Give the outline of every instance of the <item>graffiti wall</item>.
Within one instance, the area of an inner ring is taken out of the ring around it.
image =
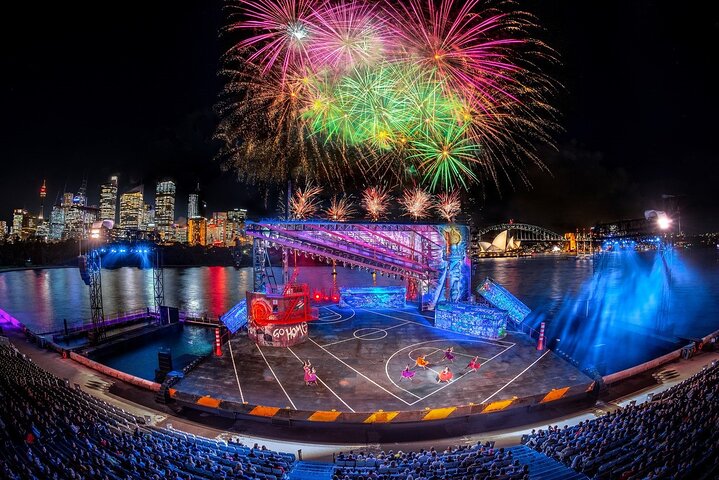
[[[294,324],[259,324],[251,320],[248,329],[248,337],[261,346],[284,347],[292,346],[304,342],[308,337],[308,326],[307,322],[302,322]]]

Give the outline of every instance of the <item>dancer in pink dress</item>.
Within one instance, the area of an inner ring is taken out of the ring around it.
[[[455,357],[454,353],[453,352],[453,347],[448,347],[444,352],[443,360],[444,358],[450,362],[453,362]]]
[[[408,363],[403,371],[402,371],[400,380],[401,382],[403,379],[407,379],[413,382],[416,372],[410,369],[410,365]]]
[[[469,363],[466,368],[466,369],[470,370],[474,372],[478,371],[481,366],[481,364],[479,361],[479,357],[475,356]]]
[[[305,365],[304,370],[304,380],[306,385],[308,386],[317,385],[317,378],[316,371],[314,367],[309,367]]]

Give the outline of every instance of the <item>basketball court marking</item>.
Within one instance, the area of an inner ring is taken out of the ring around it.
[[[343,404],[353,413],[356,413],[354,409],[351,407],[321,379],[319,375],[317,375],[318,381],[334,395]],[[290,347],[286,347],[297,359],[301,363],[305,364],[300,358]]]
[[[364,337],[370,336],[377,332],[359,335],[355,333],[361,330],[372,329],[376,327],[365,327],[354,331],[353,336],[345,339],[329,343],[323,345],[323,347],[326,347],[349,341],[359,339],[364,339]],[[395,325],[389,327],[381,328],[376,328],[376,330],[380,330],[385,331],[400,327],[410,323],[414,323],[416,322],[406,321],[405,322]],[[376,339],[366,339],[369,340],[377,340],[387,337],[386,336]]]
[[[294,409],[297,410],[297,408],[288,394],[284,387],[279,380],[277,376],[269,363],[266,358],[259,345],[255,344],[260,352],[266,364],[280,387],[285,394],[288,400]]]
[[[481,402],[481,403],[485,403],[496,395],[509,385],[526,372],[548,354],[551,350],[548,350],[543,354],[516,376],[498,390]]]
[[[469,370],[459,376],[451,382],[449,382],[433,391],[421,398],[410,404],[410,406],[414,405],[424,400],[447,387],[458,382],[462,378],[466,375],[473,372]],[[482,364],[483,366],[490,362],[495,358],[501,355],[513,347],[515,345],[510,345],[512,346],[507,347],[502,351],[490,358]]]
[[[352,313],[345,319],[342,314],[333,310],[329,307],[319,307],[330,311],[335,315],[332,317],[325,317],[328,318],[333,318],[333,320],[323,320],[321,316],[317,321],[319,324],[328,324],[341,323],[349,320],[353,318],[356,313],[354,309],[350,309]]]
[[[429,356],[436,354],[438,352],[444,352],[444,350],[440,348],[434,347],[419,347],[408,352],[408,356],[412,362],[416,362],[416,357],[412,357],[412,353],[423,348],[432,348],[435,350],[430,353],[424,355]],[[470,358],[474,358],[476,356],[480,359],[487,360],[488,358],[486,357],[458,352],[453,352],[454,355],[463,356]],[[453,362],[450,362],[449,365],[453,364]],[[443,359],[439,361],[443,361]]]
[[[383,387],[371,379],[348,364],[336,356],[331,352],[315,341],[310,337],[307,338],[318,347],[324,351],[338,361],[379,388],[393,397],[409,406],[411,404],[405,400]],[[412,395],[419,398],[417,395],[413,394]]]
[[[235,362],[231,343],[232,343],[231,339],[228,341],[230,356],[233,366],[236,379],[242,403],[244,404],[245,402],[242,389],[241,387],[239,378]]]
[[[409,404],[410,406],[415,404],[449,385],[449,383],[435,390],[424,397],[421,397],[410,391],[402,387],[393,380],[389,372],[389,366],[392,359],[401,352],[408,349],[429,343],[446,342],[445,338],[444,339],[431,340],[424,341],[409,345],[402,348],[393,353],[387,360],[385,363],[385,372],[388,379],[392,384],[392,385],[401,390],[414,396],[417,400]],[[496,357],[507,351],[512,346],[506,347],[496,355],[486,360],[483,364],[484,365]],[[486,343],[481,340],[469,339],[463,341],[470,343]],[[461,378],[469,372],[469,371],[456,378],[453,383],[457,382]],[[435,370],[431,368],[427,368],[438,375],[439,373]],[[416,350],[416,348],[410,351],[410,352]]]

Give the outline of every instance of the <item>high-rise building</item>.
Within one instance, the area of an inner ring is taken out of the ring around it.
[[[190,245],[199,245],[203,246],[207,245],[207,220],[201,217],[188,219],[187,228],[187,240]]]
[[[247,216],[247,209],[240,209],[236,208],[231,211],[227,211],[227,220],[231,222],[238,223],[242,223],[246,220]]]
[[[63,239],[64,235],[65,223],[65,208],[60,205],[55,205],[52,209],[50,217],[50,224],[49,239],[58,241]]]
[[[115,223],[117,223],[117,207],[118,185],[118,176],[111,176],[108,182],[102,184],[100,188],[100,220],[111,220]]]
[[[8,234],[8,229],[7,222],[5,221],[0,220],[0,239],[6,237]]]
[[[199,183],[198,183],[194,192],[189,195],[188,208],[188,218],[201,218],[206,216],[206,204],[204,200],[201,192]]]
[[[13,218],[11,235],[17,238],[21,238],[23,227],[24,222],[25,224],[25,218],[28,214],[27,210],[23,209],[13,209]]]
[[[159,232],[163,239],[166,235],[169,238],[172,234],[172,226],[174,222],[176,186],[173,181],[167,180],[166,181],[158,182],[156,187],[155,208],[155,223]]]
[[[43,183],[40,189],[40,211],[38,216],[38,220],[42,221],[44,218],[44,203],[46,196],[47,192],[46,185],[46,181],[44,180],[43,179]]]
[[[120,228],[124,230],[139,230],[144,217],[144,203],[143,198],[144,188],[143,184],[136,187],[121,195],[120,200],[120,208],[119,212]]]
[[[143,213],[142,218],[139,229],[145,231],[152,231],[156,230],[156,220],[155,216],[156,210],[152,208],[152,206],[146,203],[143,206]]]

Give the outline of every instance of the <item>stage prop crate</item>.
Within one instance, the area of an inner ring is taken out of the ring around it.
[[[344,307],[378,309],[393,308],[398,309],[402,309],[406,307],[406,298],[407,292],[405,286],[379,286],[375,287],[362,287],[340,288],[340,299],[339,306]]]
[[[311,308],[309,288],[306,284],[298,285],[279,286],[275,289],[270,289],[266,292],[247,292],[248,337],[261,346],[289,347],[304,342],[308,337],[308,322],[318,318],[318,312],[316,308]]]
[[[532,310],[523,303],[510,292],[490,278],[488,276],[483,283],[477,289],[477,293],[481,296],[494,307],[507,311],[509,318],[517,324],[521,324]]]
[[[473,303],[439,303],[435,311],[435,326],[450,331],[490,339],[499,339],[505,337],[508,318],[508,311]]]

